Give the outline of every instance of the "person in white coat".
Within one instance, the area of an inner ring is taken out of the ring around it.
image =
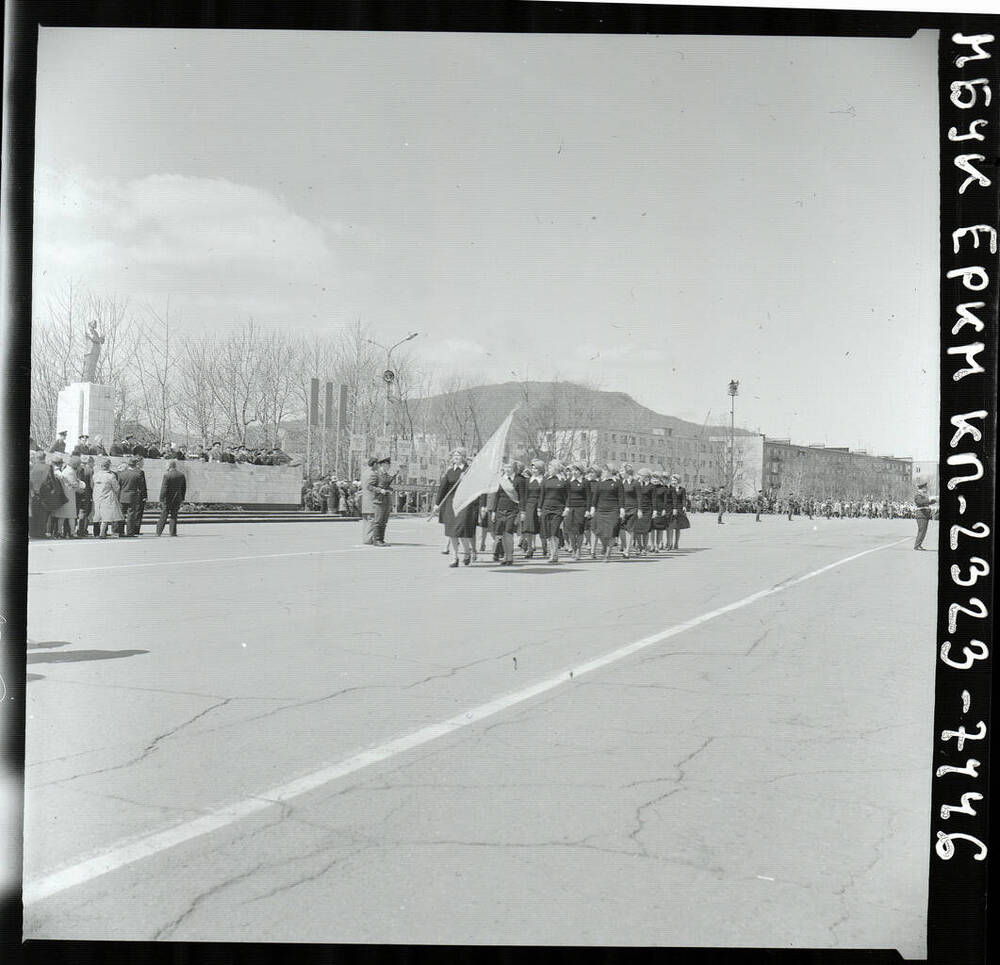
[[[66,499],[64,503],[52,512],[51,519],[52,534],[58,538],[76,538],[75,530],[77,515],[76,494],[87,487],[77,475],[72,465],[65,463],[63,457],[58,453],[53,456],[52,461],[56,477],[62,486]]]

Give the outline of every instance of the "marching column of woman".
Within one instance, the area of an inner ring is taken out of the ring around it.
[[[529,470],[512,460],[504,463],[496,491],[480,497],[456,515],[453,510],[454,491],[469,465],[464,449],[452,453],[452,463],[440,482],[433,511],[438,513],[455,555],[450,567],[458,568],[460,557],[467,566],[476,560],[475,529],[478,521],[492,532],[494,562],[513,566],[515,538],[519,533],[525,560],[533,559],[536,549],[535,535],[540,534],[548,563],[559,563],[559,550],[565,540],[575,562],[580,560],[585,546],[591,546],[591,558],[596,558],[599,543],[602,561],[608,561],[618,541],[624,558],[678,549],[680,530],[691,527],[686,512],[687,494],[676,476],[642,467],[636,473],[628,463],[619,470],[611,463],[599,470],[575,462],[567,470],[557,459],[546,465],[534,459]]]

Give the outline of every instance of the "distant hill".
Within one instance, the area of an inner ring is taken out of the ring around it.
[[[523,406],[515,417],[515,424],[527,431],[539,428],[583,428],[648,430],[654,428],[671,428],[675,436],[695,437],[728,434],[729,426],[701,425],[657,412],[638,403],[626,393],[596,390],[570,382],[536,382],[530,381],[478,386],[410,401],[409,406],[418,423],[424,416],[431,425],[460,421],[468,427],[472,422],[482,442],[494,431],[515,405]],[[737,434],[748,434],[746,430],[736,429]]]

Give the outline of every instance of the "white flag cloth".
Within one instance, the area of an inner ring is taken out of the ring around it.
[[[453,509],[456,515],[483,494],[495,491],[498,487],[505,445],[515,411],[515,407],[474,458],[456,488],[453,500]]]

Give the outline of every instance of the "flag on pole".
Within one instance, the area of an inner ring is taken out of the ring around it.
[[[457,514],[483,494],[493,492],[498,488],[504,450],[514,414],[518,407],[514,407],[500,426],[488,440],[472,461],[467,470],[458,483],[453,497],[453,510]]]

